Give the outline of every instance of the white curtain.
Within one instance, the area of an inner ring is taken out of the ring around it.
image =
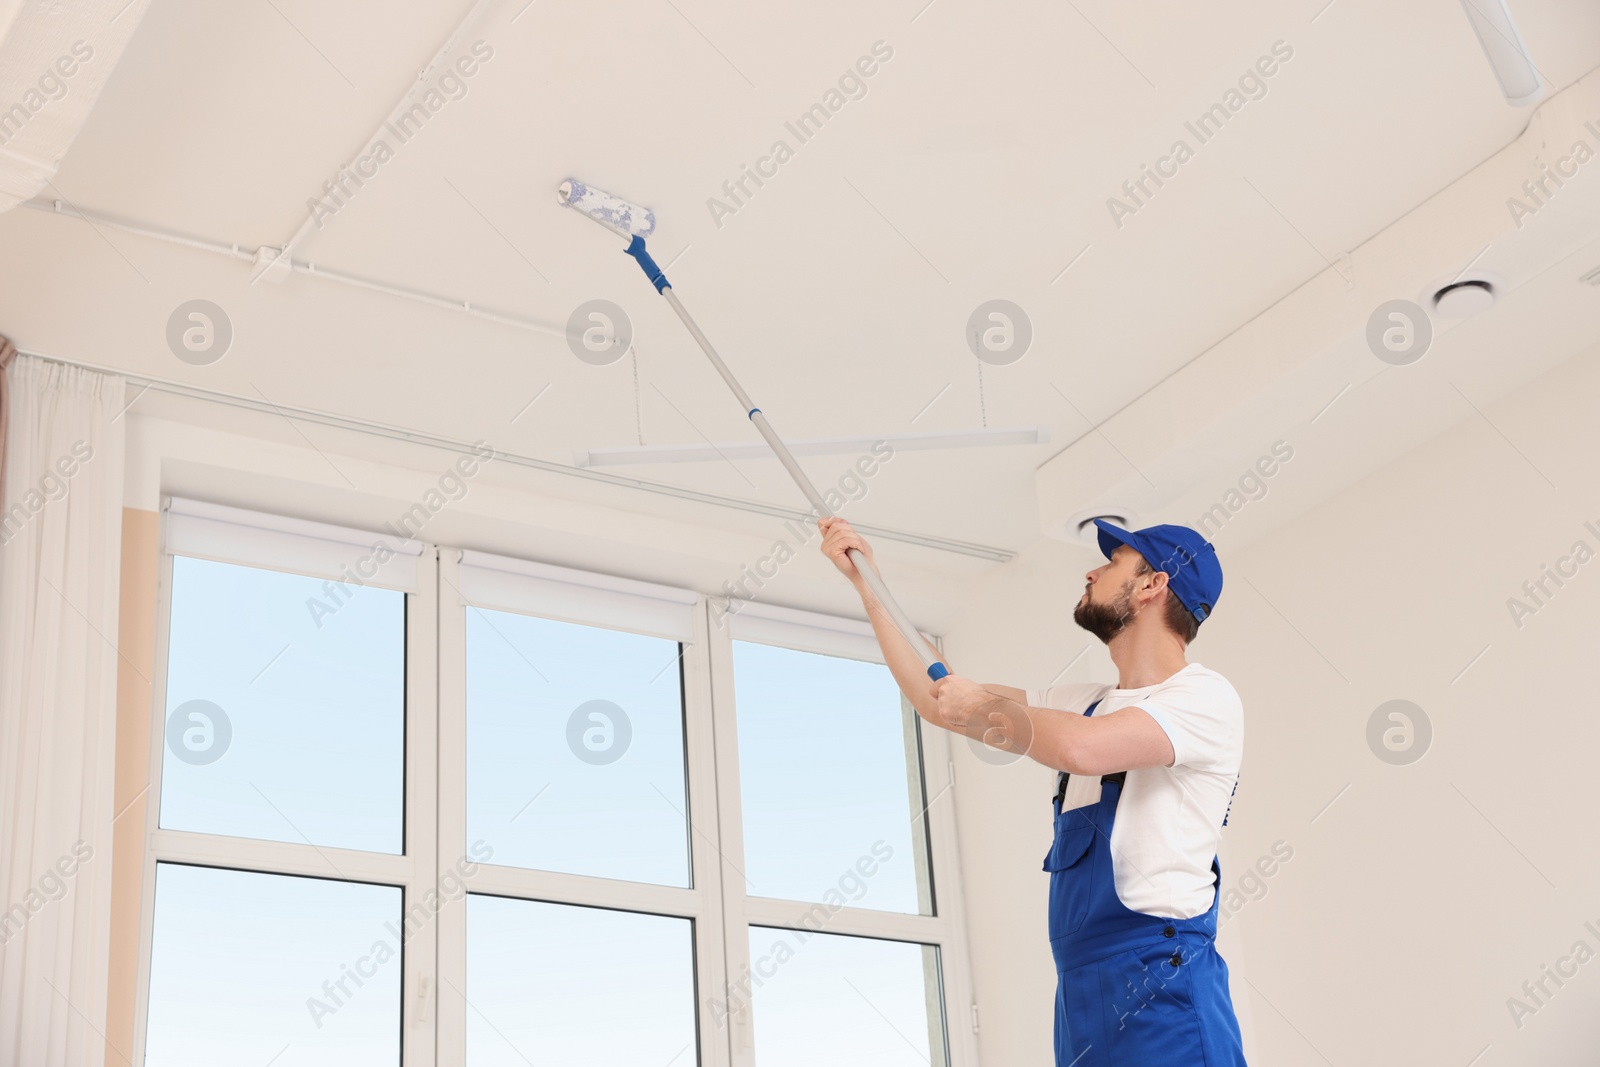
[[[106,1061],[105,1022],[109,925],[121,515],[124,460],[123,379],[21,355],[9,369],[10,407],[0,534],[0,910],[0,1067],[98,1067]]]

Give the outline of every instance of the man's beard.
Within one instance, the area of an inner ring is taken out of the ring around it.
[[[1073,618],[1077,624],[1107,644],[1131,623],[1136,614],[1133,604],[1132,591],[1134,583],[1130,580],[1110,604],[1097,604],[1086,596],[1075,610]]]

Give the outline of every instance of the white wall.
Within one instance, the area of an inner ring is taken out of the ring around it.
[[[1222,942],[1253,1062],[1281,1067],[1305,1064],[1590,1064],[1600,1043],[1600,856],[1597,852],[1595,651],[1600,629],[1600,349],[1565,364],[1306,513],[1285,520],[1260,541],[1234,548],[1217,538],[1228,581],[1219,608],[1190,655],[1227,675],[1243,696],[1248,719],[1245,764],[1221,858],[1227,886],[1282,839],[1294,852],[1225,926]],[[1049,1063],[1051,967],[1044,926],[1049,773],[1036,765],[999,770],[966,761],[958,787],[986,1064]],[[1092,558],[1072,546],[1031,551],[972,601],[946,640],[955,669],[991,680],[1033,685],[1050,679],[1085,643],[1065,613]],[[1367,745],[1367,722],[1379,704],[1399,697],[1418,704],[1435,731],[1425,757],[1405,767],[1383,763]],[[1517,627],[1506,602],[1581,541],[1596,555]],[[1520,989],[1582,942],[1594,956],[1539,1004]],[[1067,677],[1113,677],[1098,646]],[[1515,1023],[1506,1001],[1516,995],[1538,1010]]]

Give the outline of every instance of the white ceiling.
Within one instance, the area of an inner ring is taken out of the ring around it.
[[[1036,470],[1120,411],[1123,451],[1139,434],[1137,400],[1182,369],[1279,304],[1313,319],[1341,252],[1354,252],[1520,137],[1533,110],[1507,107],[1458,0],[1249,0],[1237,3],[819,3],[781,8],[689,0],[490,0],[465,38],[494,50],[453,99],[337,214],[293,251],[296,259],[560,326],[583,300],[609,298],[632,315],[639,361],[638,394],[629,362],[593,368],[556,338],[302,275],[253,284],[250,265],[45,213],[15,209],[0,220],[0,328],[22,347],[289,406],[328,411],[570,464],[575,448],[753,439],[743,413],[614,239],[555,204],[554,186],[573,174],[655,209],[661,225],[651,244],[677,291],[781,433],[800,438],[1030,425],[1049,427],[1050,445],[900,455],[851,514],[876,524],[1019,549],[1041,537]],[[308,199],[362,146],[473,4],[383,0],[154,0],[45,198],[245,249],[281,245],[306,219]],[[1593,229],[1517,267],[1515,297],[1454,332],[1449,381],[1472,380],[1479,408],[1539,368],[1600,341],[1599,293],[1574,282],[1600,259]],[[1282,381],[1233,413],[1247,432],[1144,473],[1143,519],[1187,521],[1304,412],[1280,398],[1333,395],[1341,374],[1275,368]],[[1447,381],[1415,377],[1404,390],[1382,390],[1372,417],[1331,430],[1293,485],[1308,505],[1411,444],[1420,428],[1473,416]],[[1279,40],[1294,50],[1255,100],[1120,229],[1105,204]],[[894,52],[849,104],[734,215],[714,224],[706,202],[776,139],[878,40]],[[1552,96],[1600,64],[1600,6],[1580,0],[1515,0],[1511,6]],[[800,499],[773,460],[642,467],[628,473],[725,495],[794,505]],[[1022,305],[1035,327],[1033,348],[1018,364],[980,368],[962,340],[968,314],[994,296]],[[180,363],[163,339],[169,313],[193,297],[220,303],[235,326],[229,355],[208,368]],[[1459,267],[1444,213],[1436,249],[1415,234],[1416,264],[1439,263],[1387,295],[1410,296],[1433,275]],[[807,460],[818,481],[832,481],[847,458]]]

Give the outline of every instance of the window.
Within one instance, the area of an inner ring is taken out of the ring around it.
[[[750,604],[734,614],[688,591],[230,509],[174,500],[167,515],[161,718],[152,741],[152,787],[136,1066],[173,1067],[221,1062],[494,1067],[541,1063],[703,1065],[970,1063],[970,991],[959,925],[948,751],[901,699],[864,624]]]
[[[928,877],[917,716],[905,703],[892,675],[881,664],[744,641],[733,642],[747,889],[756,896],[812,902],[842,894],[857,906],[914,914],[932,914],[932,888]]]
[[[682,645],[669,639],[471,606],[466,610],[467,838],[489,842],[497,864],[684,887],[689,886],[683,738]]]
[[[384,935],[401,921],[401,891],[395,887],[161,862],[157,868],[146,1063],[203,1067],[225,1063],[268,1063],[281,1056],[289,1063],[334,1066],[399,1062],[401,963],[396,945],[387,953],[372,950],[393,940]]]
[[[692,930],[689,920],[630,912],[472,894],[467,911],[467,1062],[479,1067],[526,1067],[527,1063],[576,1064],[693,1064],[696,1039]]]
[[[353,587],[328,614],[314,610],[325,595],[317,578],[181,556],[172,559],[167,678],[167,746],[163,756],[160,826],[168,829],[395,854],[403,853],[405,674],[405,594],[389,589]]]
[[[816,933],[802,942],[795,931],[751,927],[751,957],[777,959],[787,946],[793,953],[782,972],[756,990],[756,1061],[764,1067],[809,1067],[818,1063],[886,1067],[942,1067],[947,1063],[938,986],[939,960],[935,946],[860,937]]]
[[[433,553],[374,534],[175,499],[167,507],[155,702],[161,713],[151,732],[151,817],[146,853],[135,1061],[153,1067],[206,1067],[221,1062],[404,1067],[433,1063],[433,1026],[418,1006],[435,971],[432,917],[444,884],[435,860],[437,823],[436,738],[437,585]]]

